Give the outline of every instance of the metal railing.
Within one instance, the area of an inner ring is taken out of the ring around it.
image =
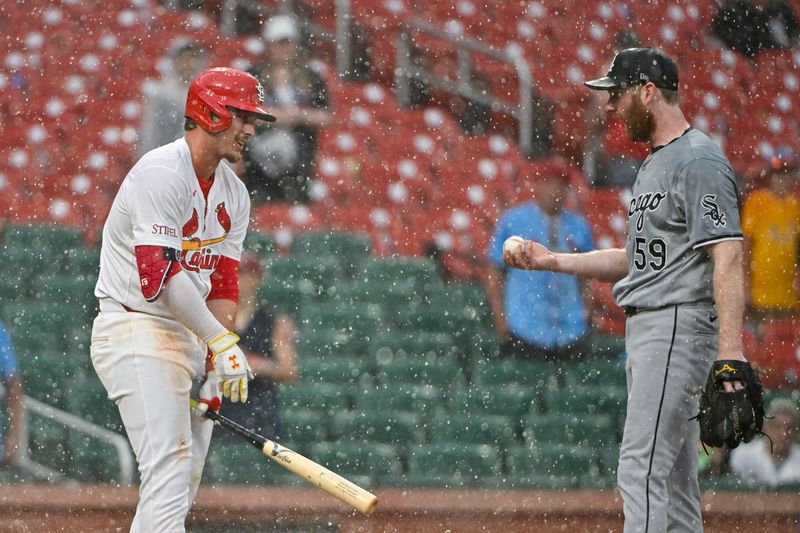
[[[84,434],[111,445],[115,448],[119,460],[120,468],[117,480],[121,485],[129,485],[133,484],[135,463],[133,453],[126,438],[121,435],[90,423],[75,415],[65,412],[26,395],[23,399],[24,414],[23,419],[22,440],[16,466],[27,471],[38,478],[50,481],[63,481],[71,479],[66,475],[30,459],[29,448],[28,414],[33,413],[63,425],[69,429]]]
[[[533,80],[530,68],[521,53],[497,50],[476,40],[460,36],[454,36],[425,22],[411,20],[401,31],[397,38],[395,79],[398,99],[401,105],[410,105],[410,87],[409,80],[416,79],[442,90],[462,96],[517,119],[519,126],[519,146],[523,153],[529,153],[532,147],[533,117]],[[512,103],[503,101],[484,92],[475,90],[471,84],[472,70],[472,62],[471,53],[481,54],[494,60],[511,65],[516,72],[519,85],[519,103]],[[435,38],[452,44],[456,49],[458,69],[456,81],[437,77],[423,67],[413,64],[411,58],[413,35],[415,31],[427,34]]]

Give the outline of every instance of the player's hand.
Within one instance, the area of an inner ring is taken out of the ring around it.
[[[251,369],[246,357],[238,345],[239,337],[231,332],[227,332],[207,344],[213,355],[211,359],[219,381],[218,387],[224,397],[229,398],[231,402],[246,402],[248,394],[248,380],[253,378]]]
[[[219,382],[219,378],[213,366],[208,370],[204,381],[199,390],[198,397],[198,406],[193,410],[193,414],[201,418],[204,417],[206,412],[210,409],[218,412],[221,406],[221,402]]]
[[[747,360],[742,352],[732,352],[718,355],[716,360],[720,361],[723,360],[733,360],[747,362]],[[732,392],[744,388],[744,384],[738,380],[733,380],[729,381],[724,381],[722,384],[724,392]]]
[[[546,247],[535,241],[525,240],[525,245],[519,247],[513,251],[506,250],[503,254],[503,259],[506,265],[512,268],[528,270],[554,270],[556,261],[555,255]]]

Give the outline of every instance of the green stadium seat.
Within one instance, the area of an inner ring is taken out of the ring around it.
[[[457,412],[495,414],[510,416],[514,418],[515,422],[521,419],[535,408],[536,398],[536,392],[525,386],[517,385],[497,385],[493,386],[473,386],[467,389],[458,390],[453,392],[451,398],[451,412]]]
[[[418,293],[428,293],[440,284],[436,262],[430,259],[404,257],[395,259],[375,259],[364,264],[363,269],[359,274],[364,280],[387,284],[411,285]]]
[[[573,386],[562,389],[550,390],[545,393],[545,402],[548,412],[586,414],[605,414],[617,417],[624,416],[627,393],[625,388],[616,386]]]
[[[342,441],[338,442],[322,442],[309,446],[309,456],[313,460],[342,476],[350,480],[369,478],[368,486],[379,484],[390,483],[402,475],[402,463],[396,447],[389,444],[382,444],[373,442],[363,443]]]
[[[619,361],[610,361],[590,360],[566,365],[565,369],[566,381],[568,386],[583,386],[612,385],[624,388],[626,387],[626,372],[623,363]]]
[[[408,453],[408,474],[404,482],[408,486],[452,488],[473,487],[489,484],[502,473],[502,458],[498,447],[484,444],[441,443],[423,444],[411,448]]]
[[[254,447],[241,442],[225,443],[212,440],[206,460],[203,477],[205,481],[212,484],[233,485],[268,485],[275,484],[276,479],[286,479],[282,468],[265,457],[262,452]]]
[[[28,441],[30,459],[49,468],[62,472],[71,471],[73,462],[68,443],[69,430],[63,425],[59,423],[35,414],[29,414],[27,422],[27,428],[29,432]]]
[[[324,232],[312,232],[299,235],[293,241],[291,251],[293,255],[309,255],[313,257],[323,255],[335,257],[343,271],[346,275],[351,276],[371,255],[371,241],[369,235],[362,233],[357,233],[326,231]]]
[[[335,413],[331,419],[331,434],[334,440],[345,440],[361,442],[376,442],[404,446],[424,441],[425,437],[419,415],[402,411],[379,410],[374,408],[367,410],[346,411]]]
[[[728,474],[709,477],[701,477],[700,482],[700,487],[702,491],[763,491],[764,487],[763,483],[752,480],[744,480],[733,474]],[[774,490],[786,490],[796,492],[799,486],[795,484],[780,487]]]
[[[377,377],[381,384],[396,384],[401,383],[423,385],[432,385],[446,391],[455,386],[459,386],[465,382],[461,366],[453,357],[404,357],[391,360],[378,366]]]
[[[611,416],[603,415],[582,416],[559,413],[560,414],[535,414],[526,418],[523,423],[523,439],[530,444],[541,445],[564,443],[585,445],[608,446],[616,443],[618,439],[615,432],[615,426]]]
[[[286,409],[311,409],[328,416],[336,412],[348,409],[352,402],[350,392],[336,384],[310,383],[295,383],[290,385],[279,385],[278,395],[282,406]]]
[[[66,407],[69,412],[76,415],[93,424],[118,433],[123,433],[124,429],[117,405],[109,399],[106,389],[92,370],[69,381],[70,390],[66,399]]]
[[[442,356],[454,356],[458,354],[458,350],[449,334],[414,331],[404,331],[393,333],[384,333],[379,335],[370,343],[369,350],[378,366],[386,365],[396,360],[407,359],[434,358]]]
[[[81,247],[83,243],[83,231],[53,224],[33,225],[11,225],[5,229],[5,242],[12,246],[25,246],[32,250],[47,248],[53,250],[61,250]]]
[[[605,334],[594,332],[589,339],[589,347],[591,356],[596,360],[601,361],[619,361],[625,352],[625,340],[623,336]]]
[[[329,329],[303,329],[298,332],[296,344],[298,353],[302,365],[302,359],[317,358],[326,358],[330,356],[352,356],[365,354],[364,342],[352,333],[343,330]]]
[[[271,261],[268,269],[270,277],[275,280],[298,284],[303,280],[310,281],[314,295],[325,294],[327,288],[335,284],[342,276],[341,269],[335,258],[319,256],[291,256],[289,257],[276,257]]]
[[[343,330],[354,335],[358,338],[364,339],[364,348],[369,339],[373,338],[380,329],[382,322],[382,308],[376,304],[362,303],[352,303],[344,305],[336,301],[329,303],[320,303],[312,306],[308,306],[303,309],[299,326],[303,330],[313,330],[325,328]]]
[[[468,307],[481,310],[488,315],[488,301],[483,283],[451,283],[443,285],[433,296],[431,300],[446,303],[454,307]]]
[[[531,361],[505,359],[499,360],[491,360],[483,359],[475,362],[471,368],[471,382],[477,385],[499,385],[516,384],[523,385],[540,390],[556,386],[554,365],[552,363]]]
[[[120,463],[116,448],[112,445],[87,435],[76,432],[69,432],[69,446],[71,463],[70,470],[63,472],[70,477],[84,483],[102,483],[125,482],[120,477]]]
[[[525,446],[516,447],[508,451],[507,458],[508,475],[510,484],[516,488],[539,488],[543,489],[576,488],[585,484],[591,484],[592,480],[601,477],[593,449],[563,444],[558,445],[539,445],[535,447]]]
[[[304,357],[299,360],[299,377],[302,382],[312,383],[317,382],[345,385],[355,385],[362,386],[371,384],[370,367],[369,361],[363,357],[339,356],[316,358]]]
[[[469,338],[483,329],[482,321],[473,308],[464,307],[458,308],[453,308],[446,305],[434,305],[421,305],[411,310],[400,318],[398,326],[415,330],[446,333],[456,338]]]
[[[284,436],[282,440],[295,443],[302,445],[306,445],[323,441],[327,439],[328,432],[327,427],[327,417],[314,410],[301,408],[289,408],[283,407],[281,410],[281,419],[283,427]]]
[[[456,414],[431,420],[427,425],[430,442],[456,442],[478,444],[490,444],[504,449],[516,444],[516,425],[510,416],[492,415],[473,413]]]
[[[71,275],[82,275],[96,280],[99,272],[100,252],[100,248],[79,248],[70,250],[67,256],[68,270]]]
[[[94,288],[97,282],[97,275],[90,275],[68,273],[48,276],[40,276],[34,284],[34,294],[37,300],[47,302],[57,302],[61,305],[69,305],[72,314],[82,315],[88,324],[93,319],[97,308],[97,300],[94,296]]]
[[[61,409],[69,409],[69,399],[77,386],[76,384],[85,382],[87,372],[83,360],[64,353],[43,351],[33,355],[19,356],[19,364],[25,393],[39,400]]]
[[[257,296],[262,302],[273,306],[297,320],[302,310],[308,302],[312,300],[314,296],[314,288],[311,282],[304,280],[299,281],[292,279],[282,280],[269,277],[261,287],[258,292]]]
[[[277,252],[277,245],[274,238],[270,234],[255,230],[249,230],[246,235],[243,247],[244,249],[253,253],[263,259],[270,259],[274,257]]]
[[[384,383],[375,387],[366,387],[356,391],[355,396],[355,408],[362,410],[376,409],[405,411],[419,414],[424,419],[431,419],[436,416],[446,414],[446,409],[441,388],[430,385],[419,385],[403,383]]]

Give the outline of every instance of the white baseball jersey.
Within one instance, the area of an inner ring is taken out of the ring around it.
[[[112,205],[103,230],[99,277],[95,290],[97,298],[110,298],[133,310],[168,318],[172,317],[160,298],[148,303],[142,293],[135,253],[135,246],[150,245],[182,250],[181,265],[205,299],[211,288],[210,278],[222,256],[239,261],[249,219],[250,203],[247,189],[226,162],[221,162],[215,172],[215,178],[206,201],[193,167],[190,152],[186,141],[182,138],[146,153],[133,167],[123,181]]]

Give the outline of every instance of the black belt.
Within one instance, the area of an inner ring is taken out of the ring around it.
[[[631,317],[640,313],[651,311],[655,311],[664,309],[668,307],[672,307],[672,305],[664,306],[652,308],[645,307],[629,306],[622,306],[623,311],[626,316]]]

